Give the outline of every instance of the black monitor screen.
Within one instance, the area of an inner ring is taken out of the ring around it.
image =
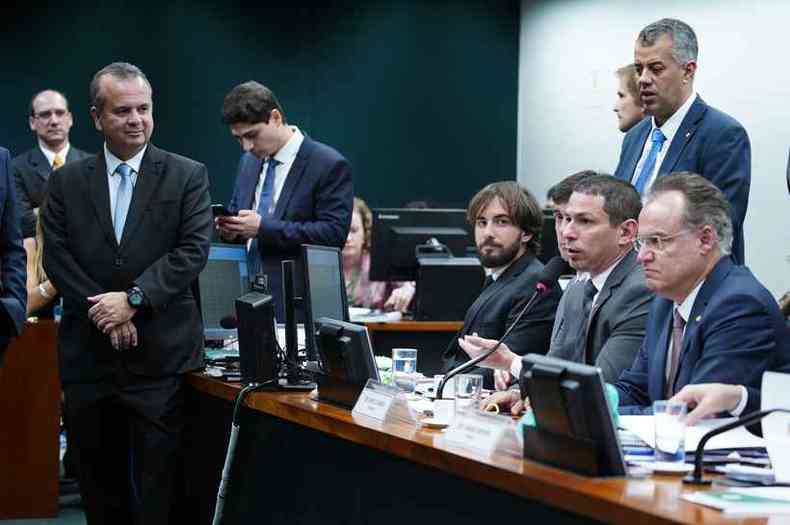
[[[560,255],[557,240],[555,225],[555,219],[553,210],[549,209],[545,209],[542,211],[543,217],[543,223],[541,243],[541,252],[538,257],[539,260],[545,264],[554,257]]]
[[[224,329],[219,325],[222,319],[235,315],[235,300],[248,291],[249,285],[246,254],[246,247],[242,245],[212,244],[210,248],[207,264],[199,276],[199,289],[201,310],[204,326],[204,331],[206,339],[220,339],[236,336],[236,329]]]
[[[321,246],[302,245],[302,257],[305,287],[304,291],[305,331],[308,354],[311,359],[316,357],[315,332],[314,320],[324,317],[344,321],[349,321],[348,305],[345,285],[342,268],[341,253],[338,248]]]
[[[425,244],[431,238],[446,246],[455,257],[476,256],[476,251],[473,236],[466,220],[466,209],[411,209],[379,208],[373,210],[373,223],[371,237],[371,256],[370,279],[376,281],[403,281],[416,279],[417,263],[415,252],[416,246]]]

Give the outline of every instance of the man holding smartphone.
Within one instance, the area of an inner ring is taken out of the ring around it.
[[[247,242],[249,273],[252,278],[260,274],[266,275],[269,289],[274,298],[277,318],[284,319],[281,261],[291,259],[300,264],[300,245],[308,244],[342,247],[348,234],[353,206],[353,190],[350,164],[339,152],[306,136],[295,126],[288,125],[284,112],[273,92],[258,82],[248,81],[233,88],[224,99],[223,119],[244,150],[239,166],[233,194],[227,211],[233,215],[223,215],[220,209],[215,210],[216,224],[224,239]]]

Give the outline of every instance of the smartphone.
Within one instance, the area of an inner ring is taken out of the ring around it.
[[[212,204],[211,208],[212,208],[213,217],[228,216],[234,215],[222,204]]]

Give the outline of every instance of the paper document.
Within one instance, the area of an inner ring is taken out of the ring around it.
[[[765,447],[765,440],[750,433],[743,426],[716,436],[706,443],[705,450],[748,448]],[[651,447],[655,448],[654,419],[652,415],[639,415],[635,416],[620,416],[620,425],[638,436]],[[736,418],[705,419],[694,426],[686,428],[685,446],[686,452],[694,452],[703,436],[709,431],[730,422]]]
[[[790,415],[779,413],[768,416],[762,420],[762,428],[767,448],[775,473],[776,481],[782,483],[790,483]],[[779,408],[790,408],[790,374],[786,374],[771,372],[767,372],[763,375],[761,399],[761,410]]]
[[[702,491],[683,494],[682,499],[721,510],[726,514],[733,515],[751,515],[784,514],[790,513],[790,487],[755,487],[753,488],[733,488],[726,490],[720,490]]]

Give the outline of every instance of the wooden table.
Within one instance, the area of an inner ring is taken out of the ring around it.
[[[260,486],[271,487],[279,475],[297,490],[305,490],[292,475],[263,468],[256,462],[265,456],[274,468],[268,453],[290,439],[277,431],[286,426],[304,450],[283,462],[311,478],[320,501],[321,490],[331,494],[316,504],[321,511],[317,516],[312,506],[316,496],[302,495],[310,505],[293,510],[292,514],[313,513],[304,523],[323,517],[332,522],[346,492],[353,508],[337,522],[399,523],[472,523],[487,522],[570,523],[600,522],[627,525],[683,523],[688,524],[714,523],[767,524],[768,518],[726,519],[720,512],[683,501],[680,494],[697,489],[682,484],[679,478],[659,475],[646,479],[590,479],[505,454],[495,454],[492,458],[476,457],[473,453],[452,451],[437,440],[440,431],[420,430],[409,424],[384,424],[364,418],[355,420],[348,410],[312,400],[307,394],[275,392],[252,393],[247,400],[240,434],[247,432],[248,443],[240,442],[231,487],[250,490],[258,497],[230,494],[226,503],[232,508],[229,523],[263,523],[286,512],[278,506],[282,493],[275,498]],[[239,387],[194,374],[189,379],[194,395],[227,410]],[[790,516],[772,516],[770,524],[790,523]],[[215,495],[218,473],[214,471],[212,484]],[[253,417],[261,417],[264,423],[255,425]],[[265,481],[258,485],[252,481],[256,477]],[[353,459],[346,463],[346,450]],[[199,413],[204,421],[209,413]],[[208,424],[199,425],[204,433]]]
[[[58,511],[60,383],[59,379],[56,348],[57,325],[53,321],[43,320],[33,323],[27,323],[22,334],[9,345],[3,367],[0,371],[0,467],[0,519],[55,517]]]
[[[370,335],[375,355],[391,356],[392,348],[418,348],[418,370],[427,376],[431,376],[442,373],[441,366],[441,356],[451,340],[463,325],[462,321],[401,321],[389,323],[373,322],[365,323]]]

